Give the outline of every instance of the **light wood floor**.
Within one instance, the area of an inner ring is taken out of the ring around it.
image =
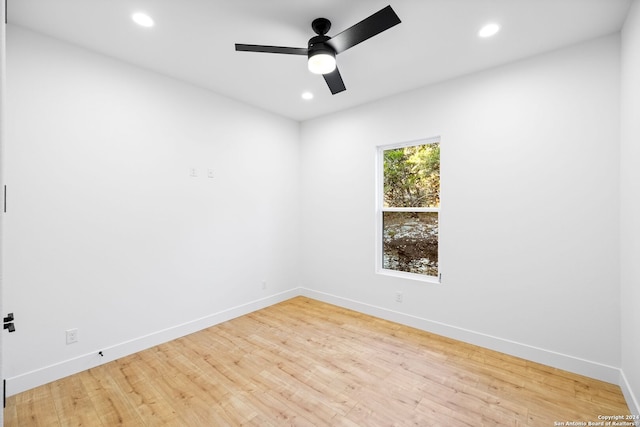
[[[620,415],[629,413],[619,387],[438,336],[305,298],[299,297],[171,342],[8,398],[5,416],[6,426],[241,426],[393,426],[554,426],[554,422],[581,421],[598,421],[598,415]]]

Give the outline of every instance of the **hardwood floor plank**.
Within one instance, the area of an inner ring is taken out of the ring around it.
[[[118,386],[109,375],[111,364],[107,364],[100,367],[91,369],[81,376],[81,380],[84,386],[87,390],[87,395],[91,400],[101,422],[105,426],[128,426],[143,425],[138,412],[127,399],[126,395]]]
[[[298,297],[184,337],[11,397],[5,410],[5,422],[7,426],[232,426],[510,426],[552,426],[555,421],[596,421],[599,414],[629,414],[619,387],[581,376],[302,297]]]
[[[75,376],[71,376],[55,382],[50,385],[52,400],[56,408],[56,412],[60,414],[59,419],[61,425],[68,426],[100,426],[101,422],[91,399],[87,396],[87,392],[79,377]]]
[[[177,411],[173,408],[171,404],[152,384],[144,375],[144,369],[136,369],[137,363],[132,366],[132,362],[139,362],[141,359],[135,357],[117,361],[113,369],[109,371],[117,385],[124,391],[126,397],[137,410],[138,414],[142,421],[143,425],[157,424],[160,425],[171,425],[171,423],[176,423],[179,418]]]
[[[31,426],[35,427],[44,426],[60,425],[60,421],[58,417],[54,401],[50,398],[51,394],[51,389],[49,384],[39,387],[39,390],[32,390],[27,392],[25,396],[17,396],[15,400],[15,408],[17,425],[22,426]],[[11,420],[5,419],[5,425]]]
[[[4,410],[4,421],[5,425],[11,425],[15,426],[19,425],[18,420],[18,415],[17,411],[16,406],[15,396],[11,396],[6,398],[6,406]]]

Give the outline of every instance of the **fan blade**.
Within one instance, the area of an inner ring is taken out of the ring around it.
[[[258,52],[269,53],[287,54],[300,55],[307,55],[309,49],[305,48],[285,47],[275,46],[255,45],[245,44],[235,44],[236,51]]]
[[[378,34],[402,22],[391,7],[391,5],[384,8],[358,23],[333,37],[327,42],[338,54]]]
[[[324,78],[332,94],[334,95],[341,92],[346,90],[345,86],[339,71],[337,67],[333,72],[323,75]]]

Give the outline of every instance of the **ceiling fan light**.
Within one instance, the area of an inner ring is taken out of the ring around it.
[[[333,72],[336,68],[336,61],[335,56],[330,53],[324,52],[319,52],[309,57],[308,62],[308,68],[312,73],[317,74],[327,74]]]

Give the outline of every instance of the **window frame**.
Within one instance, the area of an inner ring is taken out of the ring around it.
[[[442,149],[441,139],[440,135],[432,137],[404,142],[381,145],[376,147],[376,195],[375,199],[376,207],[376,246],[375,255],[376,259],[375,266],[376,274],[408,279],[435,284],[442,284],[442,271],[440,262],[441,248],[441,228],[442,192],[440,199],[440,206],[436,208],[408,207],[384,207],[384,152],[388,150],[430,144],[439,143]],[[383,212],[438,212],[438,275],[434,276],[388,269],[383,267],[384,252],[383,233]],[[440,160],[441,181],[442,183],[442,163]]]

